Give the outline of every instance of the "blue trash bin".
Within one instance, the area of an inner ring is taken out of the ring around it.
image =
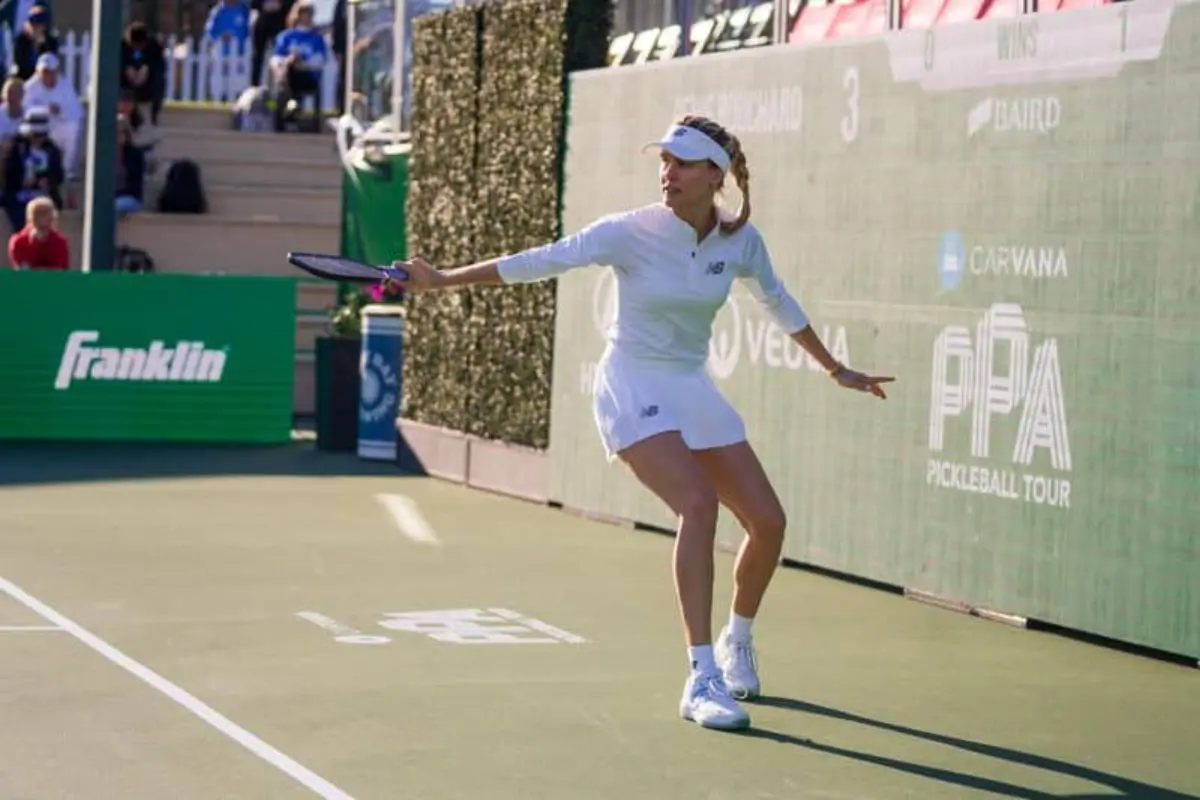
[[[397,454],[397,437],[396,422],[401,394],[402,326],[402,308],[389,305],[368,305],[362,309],[362,348],[360,360],[360,388],[357,453],[361,459],[395,461]]]

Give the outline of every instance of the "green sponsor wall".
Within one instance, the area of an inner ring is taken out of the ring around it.
[[[251,442],[289,442],[292,422],[295,282],[287,279],[114,273],[9,272],[0,270],[0,439]]]
[[[1200,656],[1200,455],[1200,264],[1200,112],[1200,12],[1195,5],[1138,0],[1117,6],[907,32],[833,46],[775,48],[579,74],[572,77],[564,232],[574,232],[602,214],[657,200],[657,160],[638,149],[686,110],[708,113],[735,129],[748,154],[755,215],[778,269],[836,353],[861,369],[898,376],[886,403],[839,389],[772,326],[740,287],[718,317],[710,363],[721,388],[740,409],[790,514],[787,557],[987,607],[1178,652]],[[551,438],[553,497],[567,506],[672,526],[666,511],[617,464],[605,464],[592,416],[589,375],[604,346],[598,328],[612,308],[610,273],[594,268],[575,271],[559,280]],[[726,513],[719,536],[729,543],[741,534]]]

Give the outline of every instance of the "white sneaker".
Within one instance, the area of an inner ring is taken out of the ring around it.
[[[681,701],[680,714],[684,719],[696,722],[703,727],[724,730],[746,729],[750,723],[749,715],[737,703],[730,694],[721,675],[717,673],[707,675],[694,672],[689,675]]]
[[[757,671],[757,656],[751,638],[744,641],[732,639],[727,627],[720,632],[715,650],[716,660],[722,671],[727,687],[734,698],[745,700],[757,698],[761,693],[761,684]]]

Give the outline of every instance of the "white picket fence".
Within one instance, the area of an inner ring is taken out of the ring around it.
[[[203,38],[179,37],[172,35],[164,43],[166,58],[166,81],[165,100],[170,101],[215,102],[232,102],[250,83],[251,47],[249,40],[239,47],[237,43],[231,43],[232,54],[224,55],[219,42],[207,42]],[[60,35],[60,56],[64,75],[85,99],[89,88],[91,57],[91,34],[70,31]],[[327,33],[325,42],[330,52],[323,71],[321,90],[322,109],[336,109],[338,62],[332,51],[332,43]],[[0,43],[7,54],[13,53],[11,32],[6,26],[0,29]],[[262,78],[267,87],[275,84],[268,65],[269,53],[264,59]]]

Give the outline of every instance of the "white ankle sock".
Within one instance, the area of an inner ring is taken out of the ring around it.
[[[693,646],[688,648],[688,652],[689,664],[693,672],[699,674],[710,674],[718,672],[712,645],[707,645]]]
[[[751,637],[751,630],[754,619],[740,616],[735,613],[731,612],[728,629],[730,638],[736,641],[748,641]]]

